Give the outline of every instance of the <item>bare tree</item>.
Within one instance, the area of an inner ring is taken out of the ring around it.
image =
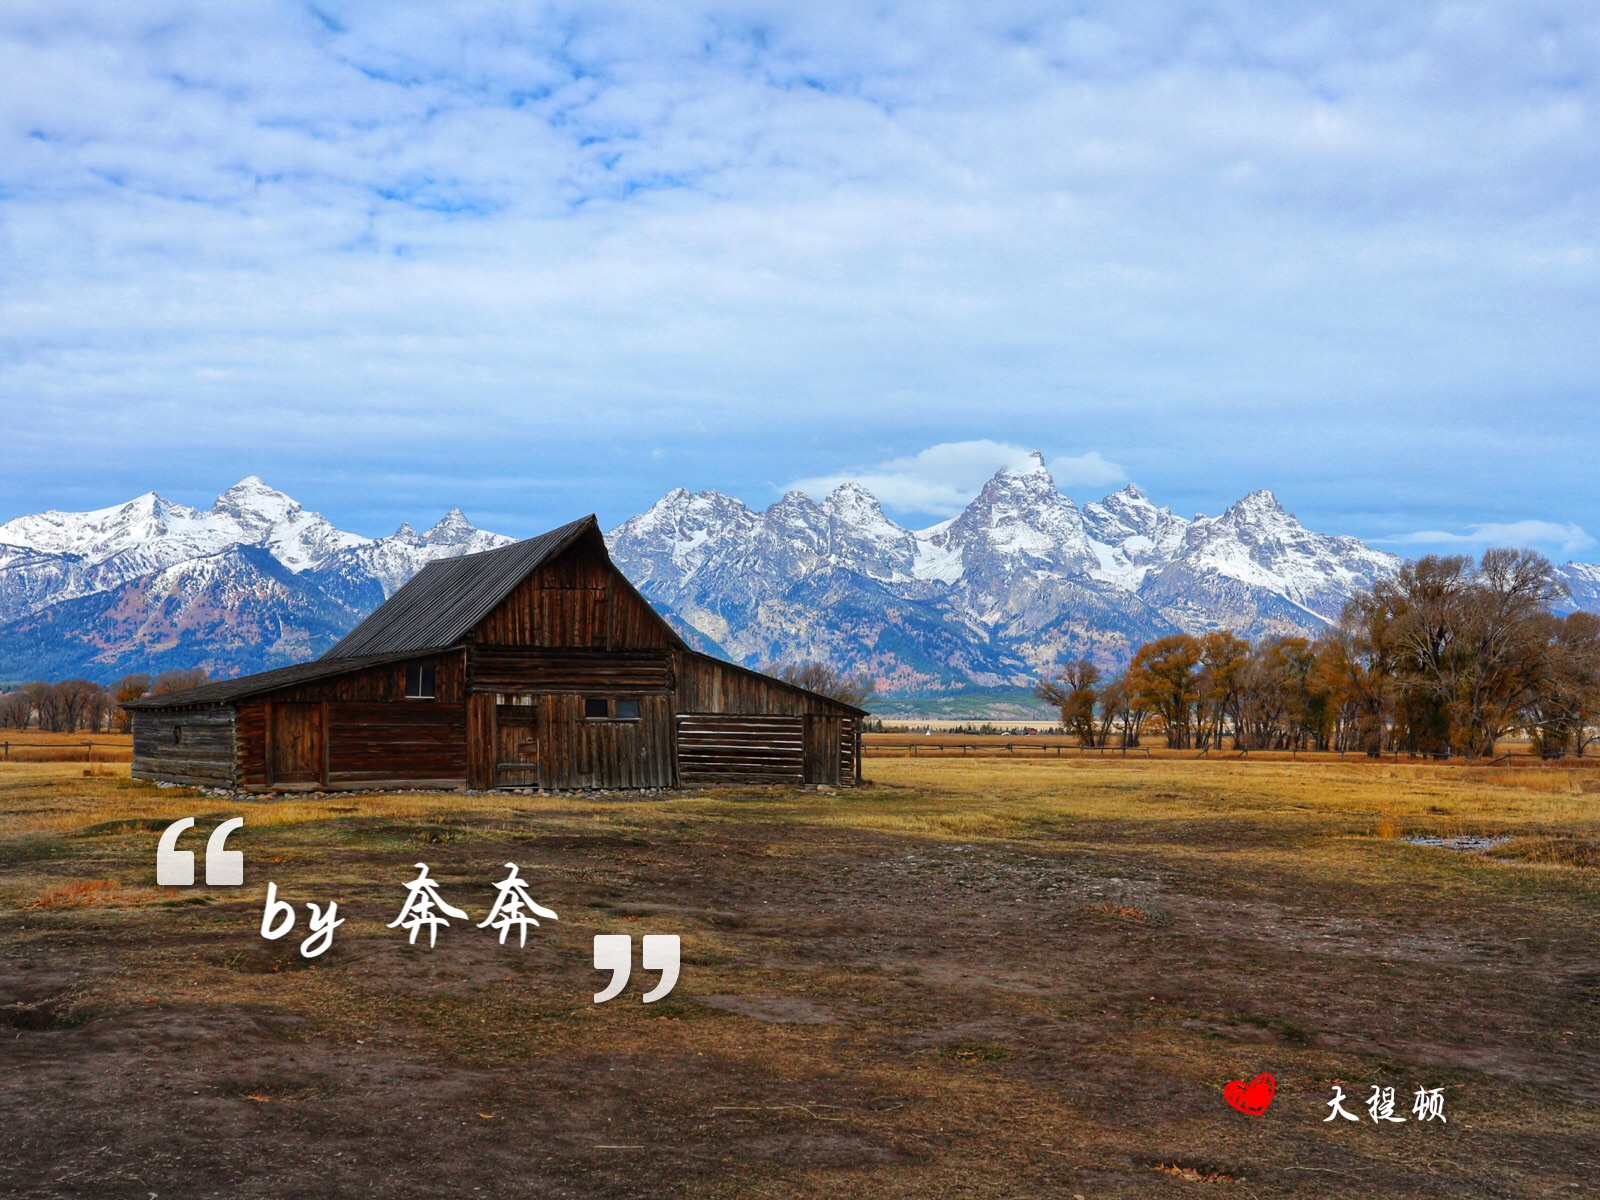
[[[207,672],[202,667],[189,669],[174,669],[162,672],[156,677],[149,690],[149,695],[162,695],[191,689],[206,683],[209,677]]]
[[[813,661],[780,666],[775,673],[782,680],[857,707],[864,707],[876,692],[876,682],[868,675],[848,676],[829,664]]]
[[[32,697],[26,689],[20,687],[0,695],[0,728],[13,729],[26,729],[34,718],[35,711]]]

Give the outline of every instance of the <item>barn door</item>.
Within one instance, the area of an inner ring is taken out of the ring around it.
[[[318,784],[322,782],[324,757],[324,736],[321,703],[274,703],[271,709],[270,782],[274,784]]]
[[[540,787],[540,747],[537,718],[538,708],[530,704],[496,704],[495,751],[495,787]]]
[[[808,715],[805,719],[804,783],[838,786],[840,780],[839,770],[840,756],[841,721],[838,717]]]

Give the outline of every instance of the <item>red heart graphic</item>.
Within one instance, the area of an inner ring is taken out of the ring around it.
[[[1223,1088],[1225,1101],[1235,1109],[1248,1115],[1257,1116],[1264,1114],[1274,1098],[1277,1082],[1272,1074],[1264,1072],[1257,1076],[1247,1085],[1237,1080],[1229,1081]]]

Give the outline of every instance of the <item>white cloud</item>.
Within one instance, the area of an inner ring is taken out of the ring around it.
[[[957,514],[995,473],[1004,468],[1030,468],[1034,451],[1022,446],[983,439],[938,444],[920,452],[856,470],[798,480],[789,486],[818,498],[844,482],[855,482],[869,489],[888,509],[946,517]],[[1120,467],[1093,451],[1074,457],[1060,457],[1049,461],[1049,470],[1060,488],[1071,485],[1098,486],[1127,478]]]
[[[1121,466],[1105,459],[1095,450],[1081,455],[1056,458],[1049,462],[1049,468],[1059,487],[1066,489],[1077,487],[1097,488],[1123,482],[1129,477]]]
[[[1514,522],[1473,524],[1464,532],[1429,530],[1373,539],[1377,543],[1401,545],[1459,546],[1466,547],[1514,546],[1552,547],[1563,553],[1574,553],[1596,546],[1596,539],[1577,524],[1528,519]]]
[[[427,468],[443,503],[515,505],[559,480],[574,490],[548,521],[600,490],[620,520],[679,482],[746,490],[811,469],[817,444],[900,445],[984,432],[1079,431],[1117,456],[1137,437],[1141,479],[1192,497],[1281,477],[1330,479],[1323,508],[1373,510],[1374,486],[1470,505],[1483,487],[1517,494],[1528,512],[1600,508],[1589,411],[1600,361],[1600,208],[1578,201],[1600,187],[1600,7],[1577,0],[1477,6],[1434,0],[1405,5],[1001,1],[947,5],[603,0],[206,5],[189,0],[6,0],[0,15],[0,396],[12,455],[0,477],[0,514],[71,502],[63,489],[177,487],[196,470],[337,477],[348,498],[366,503],[374,472]],[[997,443],[946,443],[951,462],[883,466],[885,501],[909,511],[949,512],[998,465]],[[1123,476],[1114,463],[1083,453],[1051,463],[1064,489],[1104,487]],[[1438,520],[1403,511],[1390,529]]]

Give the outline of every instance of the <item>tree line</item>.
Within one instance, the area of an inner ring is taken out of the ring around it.
[[[129,674],[107,686],[82,678],[55,682],[33,681],[0,692],[0,729],[36,729],[48,732],[126,732],[129,726],[128,715],[118,705],[145,696],[185,690],[208,681],[207,671],[198,668],[169,670],[154,676],[145,673]]]
[[[1600,731],[1600,616],[1582,611],[1558,615],[1553,608],[1567,594],[1549,561],[1531,550],[1496,548],[1475,563],[1465,556],[1426,556],[1351,598],[1336,623],[1316,639],[1285,635],[1250,642],[1227,631],[1167,636],[1139,647],[1124,673],[1107,677],[1087,658],[1071,662],[1038,683],[1036,694],[1060,710],[1062,724],[1087,746],[1138,746],[1142,735],[1160,732],[1174,749],[1222,747],[1227,740],[1240,749],[1305,749],[1482,757],[1492,754],[1498,740],[1518,731],[1543,755],[1582,754]]]

